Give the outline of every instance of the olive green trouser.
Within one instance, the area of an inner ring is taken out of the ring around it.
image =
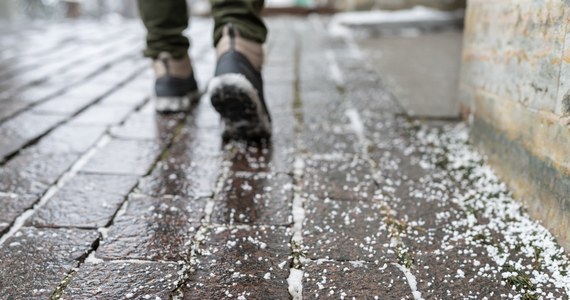
[[[168,52],[175,58],[181,57],[187,53],[190,41],[182,34],[188,25],[188,12],[186,0],[138,0],[139,11],[143,22],[148,31],[147,38],[147,48],[143,51],[146,57],[156,58],[160,52]],[[267,30],[260,16],[261,11],[264,5],[264,0],[210,0],[212,15],[214,19],[214,46],[222,36],[223,26],[231,22],[244,38],[261,43],[265,42]]]

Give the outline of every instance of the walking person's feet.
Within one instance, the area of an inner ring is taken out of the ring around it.
[[[189,110],[193,103],[199,99],[200,95],[188,54],[176,60],[168,52],[163,52],[159,54],[158,58],[154,60],[153,65],[156,78],[155,87],[155,106],[157,111],[163,113],[181,112]]]
[[[216,46],[218,60],[214,77],[209,85],[209,91],[214,108],[219,112],[225,125],[224,138],[250,139],[269,138],[271,134],[271,118],[264,99],[263,84],[261,69],[264,57],[262,45],[242,38],[237,30],[230,24],[224,28],[223,36]]]

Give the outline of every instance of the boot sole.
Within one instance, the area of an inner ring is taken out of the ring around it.
[[[225,128],[223,135],[224,139],[252,139],[269,138],[271,135],[271,124],[269,118],[263,109],[257,91],[249,81],[242,74],[226,74],[214,78],[210,83],[208,89],[213,107],[219,112],[224,122]]]
[[[190,108],[198,102],[202,94],[198,91],[189,93],[185,96],[179,97],[163,97],[155,96],[154,99],[155,106],[155,110],[160,113],[171,113],[186,112],[190,110]]]

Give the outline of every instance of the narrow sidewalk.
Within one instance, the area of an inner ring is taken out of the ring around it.
[[[0,228],[0,299],[351,299],[567,299],[570,295],[569,257],[544,227],[533,221],[469,143],[467,125],[453,122],[422,122],[408,118],[356,45],[327,35],[325,18],[268,18],[270,33],[264,74],[268,104],[273,116],[274,138],[266,143],[222,142],[219,118],[205,95],[189,115],[156,115],[149,96],[153,78],[147,61],[140,56],[144,32],[138,23],[125,22],[120,26],[77,22],[73,28],[55,25],[42,30],[30,29],[16,37],[7,33],[0,37]],[[209,34],[212,24],[206,19],[194,18],[191,28],[193,66],[203,89],[212,75],[215,59]]]

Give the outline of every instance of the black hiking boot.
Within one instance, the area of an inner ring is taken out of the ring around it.
[[[174,59],[169,53],[163,52],[159,56],[153,63],[156,78],[155,87],[155,106],[157,111],[163,113],[170,113],[188,111],[191,106],[199,100],[200,96],[190,60],[187,55],[180,59]]]
[[[220,114],[224,123],[224,139],[262,139],[271,137],[271,118],[265,102],[263,90],[263,82],[261,74],[261,69],[263,62],[263,49],[261,44],[246,40],[240,37],[239,32],[230,24],[224,28],[224,33],[216,48],[218,58],[215,75],[209,85],[209,92],[213,106]]]

